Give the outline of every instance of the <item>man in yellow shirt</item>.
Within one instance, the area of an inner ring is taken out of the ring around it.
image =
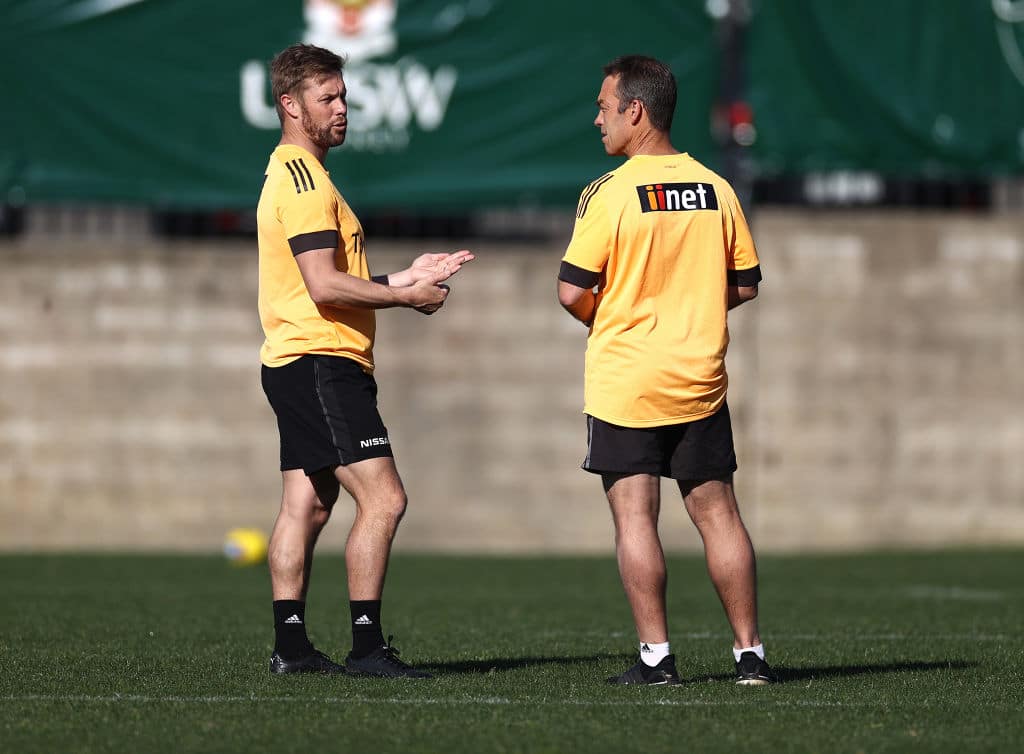
[[[266,338],[261,353],[263,386],[277,419],[281,442],[282,504],[270,541],[269,556],[275,623],[275,647],[269,667],[272,673],[318,673],[420,678],[429,676],[403,662],[383,636],[380,621],[382,591],[391,545],[408,500],[395,466],[387,431],[377,409],[377,387],[372,375],[376,309],[403,305],[431,315],[443,305],[449,291],[442,283],[474,256],[468,251],[421,255],[403,272],[370,277],[361,225],[331,180],[322,162],[330,148],[344,142],[348,121],[342,59],[330,51],[310,45],[294,45],[279,53],[271,63],[272,92],[282,126],[281,142],[269,159],[257,212],[259,255],[259,311]],[[342,487],[355,499],[356,512],[345,550],[353,643],[344,668],[313,647],[305,630],[305,604],[314,546],[338,497]]]
[[[736,465],[726,394],[727,382],[724,360],[728,343],[727,310],[755,297],[761,276],[757,254],[735,193],[726,181],[671,145],[669,134],[676,101],[676,83],[669,67],[652,58],[626,55],[605,66],[596,120],[607,154],[629,158],[620,167],[592,182],[580,195],[573,235],[559,272],[559,302],[590,329],[586,356],[584,409],[588,425],[588,452],[582,468],[601,475],[615,524],[618,564],[640,640],[639,662],[609,682],[620,684],[678,684],[679,677],[669,643],[665,601],[666,567],[659,535],[660,476],[676,479],[688,512],[703,538],[708,569],[734,633],[734,658],[738,684],[763,685],[774,680],[758,633],[754,553],[731,484]]]

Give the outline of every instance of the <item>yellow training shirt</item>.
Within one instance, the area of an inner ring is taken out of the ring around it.
[[[336,355],[353,359],[370,372],[373,368],[372,348],[375,332],[375,315],[372,309],[319,306],[311,299],[295,259],[298,254],[316,249],[335,248],[335,265],[340,271],[369,280],[362,227],[319,161],[305,149],[294,145],[279,145],[270,157],[257,210],[259,261],[259,312],[266,339],[261,350],[261,362],[270,367],[282,366],[306,354]]]
[[[560,278],[580,287],[598,286],[597,306],[588,341],[585,371],[585,414],[625,427],[659,426],[694,421],[715,413],[725,402],[727,382],[724,360],[729,340],[727,324],[727,285],[755,286],[762,276],[753,242],[735,193],[726,181],[685,153],[666,156],[638,155],[592,183],[581,193],[573,235],[563,260]]]

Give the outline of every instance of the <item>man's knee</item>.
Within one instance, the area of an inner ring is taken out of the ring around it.
[[[324,528],[330,518],[331,510],[318,503],[318,504],[314,506],[310,519],[313,528],[317,533]]]
[[[408,499],[404,489],[400,489],[390,490],[380,496],[375,502],[374,507],[378,514],[386,518],[396,527],[404,516],[408,505]]]
[[[280,517],[286,521],[305,528],[311,528],[317,532],[326,525],[339,493],[338,484],[329,470],[328,472],[308,476],[297,474],[286,476],[282,499]]]
[[[365,525],[392,536],[396,533],[399,524],[405,513],[407,505],[407,499],[404,490],[400,489],[394,490],[388,489],[375,491],[357,498],[357,517]]]
[[[660,513],[660,479],[654,475],[644,474],[606,474],[601,477],[613,518],[617,525],[626,525],[630,522],[658,521]]]
[[[680,483],[680,488],[683,494],[686,508],[692,519],[697,523],[705,521],[712,522],[718,520],[735,518],[739,516],[738,506],[732,487],[731,480],[709,480],[696,483]]]
[[[324,505],[316,494],[310,493],[285,494],[282,498],[281,509],[281,515],[290,520],[301,522],[305,522],[322,525],[326,522],[330,515],[331,509]]]
[[[405,490],[391,457],[370,459],[337,469],[338,480],[347,491],[352,495],[361,511],[400,519],[404,514],[407,504]]]

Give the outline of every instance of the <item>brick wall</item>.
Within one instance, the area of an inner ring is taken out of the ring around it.
[[[760,298],[731,314],[730,395],[741,465],[736,484],[755,542],[763,550],[856,548],[872,546],[1024,542],[1024,303],[1024,221],[1013,217],[761,212],[754,227],[765,274]],[[0,249],[0,549],[68,548],[215,549],[228,527],[272,525],[279,493],[276,429],[259,385],[255,251],[250,243],[87,242],[35,233]],[[554,279],[565,238],[540,246],[474,243],[479,259],[456,277],[448,306],[432,318],[401,310],[379,312],[377,358],[381,405],[411,502],[399,537],[398,548],[482,552],[611,550],[611,526],[598,479],[578,469],[586,440],[580,408],[585,331],[556,305]],[[699,547],[673,488],[666,484],[662,530],[670,549]],[[398,269],[420,250],[444,250],[448,244],[373,243],[367,247],[375,273]],[[324,538],[327,547],[342,547],[352,506],[343,499]]]

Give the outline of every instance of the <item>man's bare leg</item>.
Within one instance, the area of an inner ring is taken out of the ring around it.
[[[311,571],[313,550],[318,537],[328,520],[339,493],[338,484],[330,470],[307,477],[301,469],[283,471],[283,490],[281,507],[269,542],[268,559],[274,600],[305,600]]]
[[[678,685],[680,681],[668,643],[666,607],[667,572],[658,530],[660,507],[660,478],[649,474],[604,474],[602,478],[615,524],[617,557],[621,579],[632,610],[640,644],[640,661],[621,674],[608,679],[611,684]]]
[[[340,488],[330,469],[308,477],[302,470],[283,471],[283,490],[281,507],[270,541],[268,556],[272,587],[275,629],[275,646],[270,668],[272,673],[316,672],[333,674],[344,672],[344,668],[315,650],[306,633],[305,618],[305,602],[311,571],[315,544],[328,519]]]
[[[345,466],[339,466],[335,471],[337,480],[355,500],[356,515],[346,543],[345,556],[350,600],[381,600],[391,547],[399,524],[407,506],[406,494],[392,457],[370,459]]]
[[[667,575],[663,551],[658,533],[658,520],[660,512],[660,479],[650,474],[618,475],[607,474],[602,477],[615,525],[616,551],[620,575],[632,611],[640,642],[648,643],[663,643],[668,641],[666,606]]]
[[[731,478],[695,483],[679,482],[687,511],[703,539],[708,571],[734,634],[734,647],[738,649],[760,645],[757,620],[756,565],[752,544],[739,512]]]
[[[346,660],[347,672],[351,675],[364,675],[397,678],[430,678],[428,674],[411,667],[398,658],[397,653],[390,645],[384,643],[380,620],[381,601],[391,548],[399,524],[407,508],[407,497],[393,460],[389,457],[370,459],[339,468],[335,471],[338,481],[352,496],[356,504],[356,514],[346,545],[346,562],[352,620],[353,648]]]

